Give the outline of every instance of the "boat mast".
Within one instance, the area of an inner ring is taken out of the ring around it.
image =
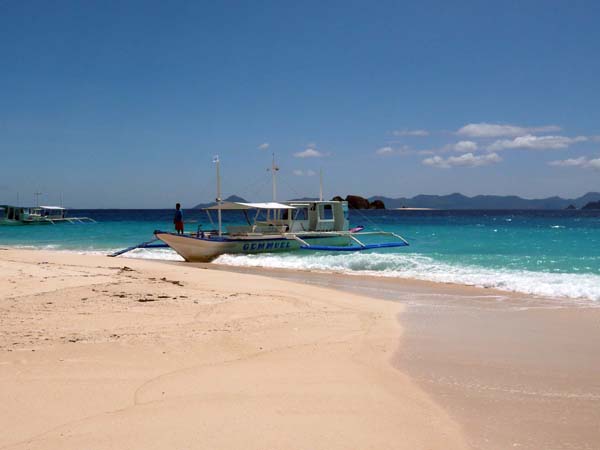
[[[43,194],[40,192],[34,192],[35,201],[36,205],[36,207],[39,207],[39,196]]]
[[[323,201],[323,177],[322,168],[320,168],[320,174],[319,172],[320,178],[320,191],[319,200],[322,201]]]
[[[273,152],[272,157],[272,164],[271,168],[272,176],[272,190],[273,202],[276,202],[277,191],[276,184],[276,172],[279,171],[279,167],[276,166],[275,159],[275,155]]]
[[[275,204],[277,196],[277,191],[276,174],[279,168],[276,164],[275,159],[275,155],[273,152],[272,157],[272,165],[270,169],[272,176],[272,200]],[[279,211],[273,209],[273,220],[279,220]],[[267,212],[267,220],[269,220],[269,209]]]
[[[220,160],[218,155],[213,157],[213,161],[216,165],[217,194],[216,200],[218,207],[218,235],[221,236],[222,234],[222,214],[221,207],[222,203],[221,196],[221,190],[220,167]]]

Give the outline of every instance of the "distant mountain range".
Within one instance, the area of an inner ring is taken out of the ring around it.
[[[446,195],[420,195],[410,198],[392,198],[381,196],[373,196],[368,200],[383,200],[387,209],[392,209],[405,207],[410,208],[455,209],[518,209],[523,210],[532,209],[565,209],[572,205],[579,209],[591,202],[600,201],[600,192],[590,192],[582,196],[574,199],[565,199],[557,196],[541,199],[526,199],[516,196],[479,195],[470,197],[457,193]]]
[[[232,195],[222,200],[228,202],[238,202],[247,203],[248,201],[243,198],[236,195]],[[212,206],[216,205],[216,202],[212,202],[208,203],[202,203],[195,206],[191,209],[203,209]]]
[[[547,209],[565,209],[572,205],[579,209],[591,202],[600,202],[600,192],[590,192],[580,197],[572,199],[565,199],[557,196],[540,199],[526,199],[516,196],[479,195],[470,197],[457,193],[446,195],[420,195],[410,198],[393,198],[382,196],[375,196],[368,198],[371,202],[378,200],[383,201],[387,209],[392,209],[405,207],[410,208],[425,208],[451,210],[456,209],[518,209],[522,210]],[[242,202],[248,201],[236,195],[231,195],[224,201]],[[195,205],[194,209],[206,208],[215,204],[215,202]],[[312,198],[305,198],[301,200],[315,200]]]

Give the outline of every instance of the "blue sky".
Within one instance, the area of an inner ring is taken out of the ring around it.
[[[61,193],[70,207],[170,207],[176,200],[187,206],[214,198],[213,154],[221,155],[224,192],[262,201],[270,198],[268,166],[275,151],[280,167],[280,199],[318,194],[318,170],[325,171],[325,195],[348,194],[410,196],[421,193],[508,194],[536,197],[555,195],[576,196],[600,188],[600,4],[594,1],[416,2],[166,2],[138,1],[66,2],[2,1],[0,5],[0,202],[14,203],[18,191],[22,202],[31,203],[36,189],[44,193],[44,203],[57,203]]]

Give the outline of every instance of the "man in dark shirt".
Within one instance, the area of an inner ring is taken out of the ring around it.
[[[184,232],[183,216],[180,203],[176,203],[176,209],[173,221],[177,234],[183,234]]]

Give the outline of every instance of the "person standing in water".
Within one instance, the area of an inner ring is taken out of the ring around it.
[[[184,232],[183,214],[182,214],[180,202],[176,204],[176,209],[173,221],[177,234],[183,234]]]

